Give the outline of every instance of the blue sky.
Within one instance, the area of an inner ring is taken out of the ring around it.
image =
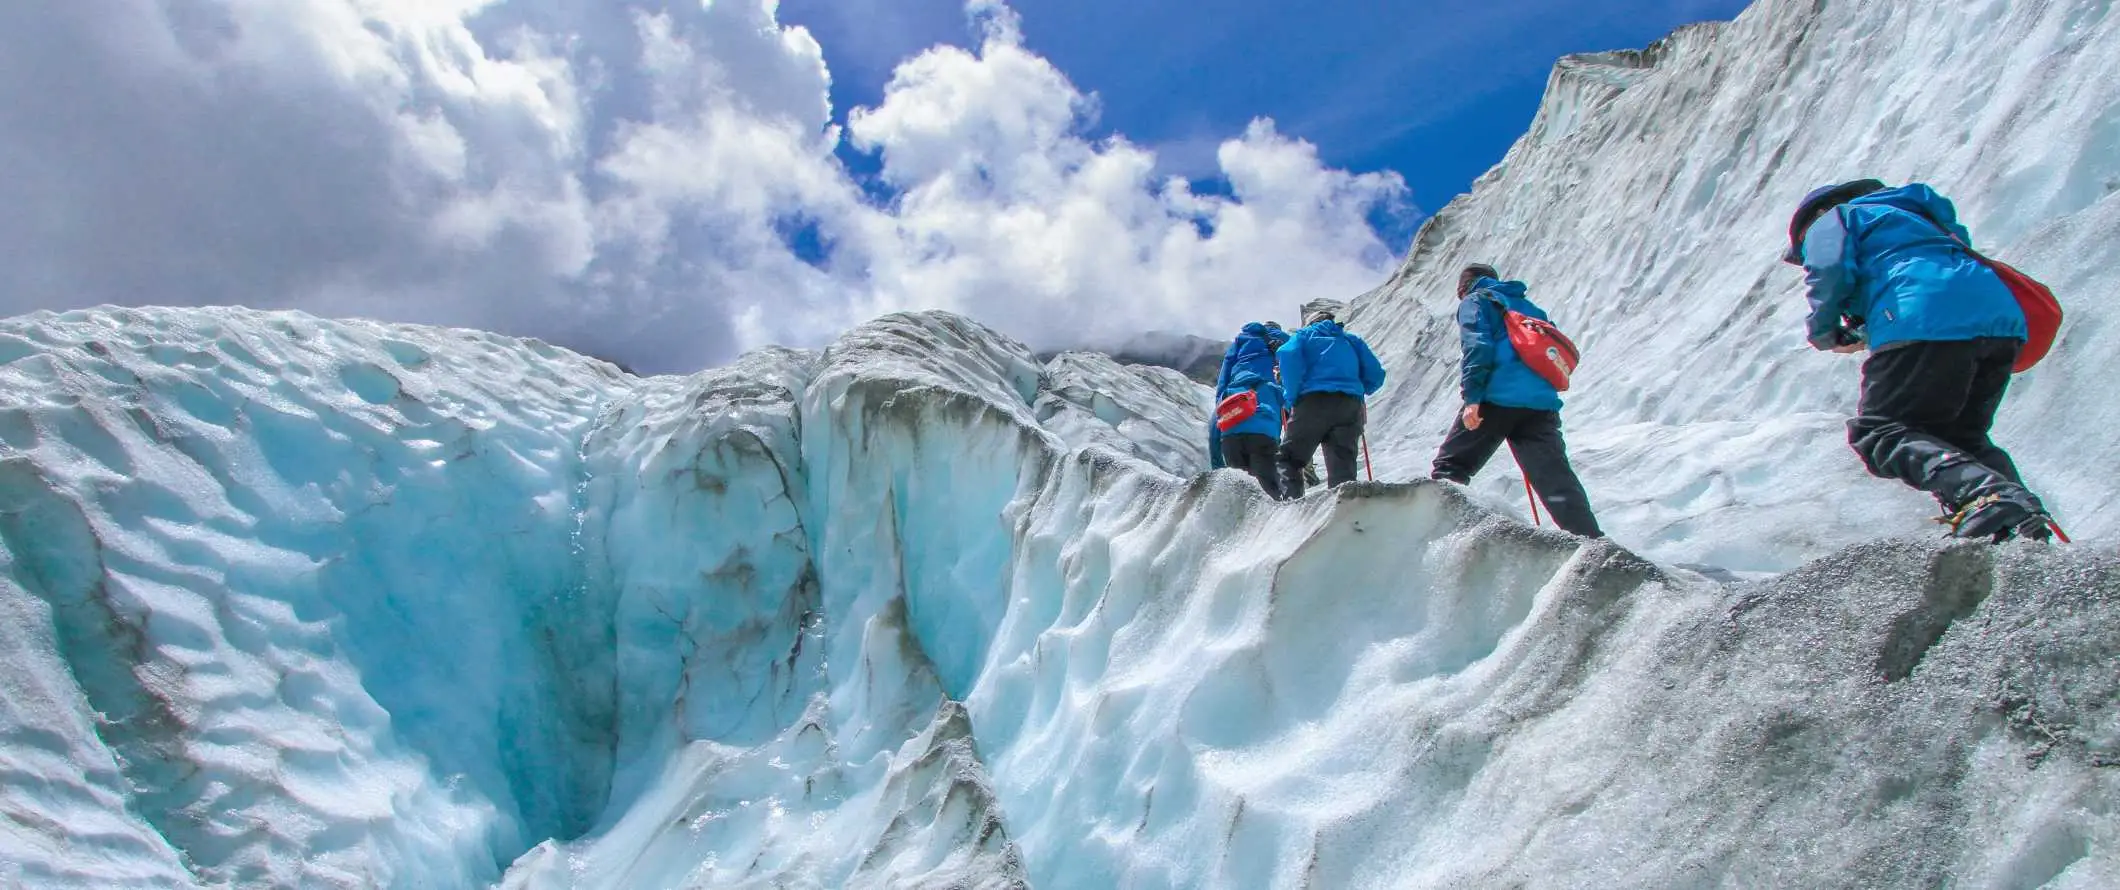
[[[1160,162],[1173,173],[1212,177],[1214,148],[1260,116],[1273,118],[1282,133],[1315,143],[1325,164],[1357,171],[1392,170],[1402,174],[1423,211],[1438,209],[1496,161],[1529,125],[1553,61],[1568,53],[1641,47],[1685,23],[1733,17],[1748,4],[1742,0],[1490,0],[1476,4],[1427,0],[1321,0],[1300,4],[1259,0],[1234,0],[1210,5],[1182,0],[1015,0],[1028,49],[1043,55],[1102,104],[1095,134],[1114,132],[1157,150]],[[782,0],[780,20],[812,30],[832,71],[834,115],[877,102],[897,62],[937,43],[970,46],[975,42],[959,0]],[[1411,235],[1403,226],[1387,235],[1397,248]]]
[[[18,75],[0,80],[0,198],[0,315],[105,304],[251,305],[529,334],[651,371],[699,369],[765,344],[817,347],[887,311],[955,311],[1043,348],[1099,347],[1151,329],[1216,335],[1314,297],[1352,298],[1388,278],[1422,213],[1438,209],[1501,156],[1531,118],[1551,64],[1565,53],[1643,46],[1681,23],[1736,14],[1741,0],[1192,2],[1162,0],[983,0],[976,24],[960,0],[506,0],[450,4],[317,0],[256,4],[107,0],[0,5],[0,55]]]

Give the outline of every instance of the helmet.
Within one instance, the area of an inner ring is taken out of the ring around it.
[[[1862,179],[1815,189],[1804,197],[1791,219],[1789,229],[1789,248],[1782,258],[1787,264],[1803,266],[1802,244],[1804,236],[1810,226],[1828,211],[1851,200],[1885,189],[1885,183],[1875,179]]]

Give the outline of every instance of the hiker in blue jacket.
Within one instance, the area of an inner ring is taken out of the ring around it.
[[[1953,204],[1922,183],[1891,189],[1873,178],[1820,188],[1807,195],[1790,221],[1787,262],[1805,268],[1811,306],[1806,337],[1815,349],[1850,354],[1867,350],[1857,415],[1848,421],[1849,443],[1872,475],[1900,480],[1935,497],[1954,536],[2000,541],[2019,535],[2045,541],[2050,535],[2050,520],[2041,501],[2025,488],[2013,459],[1990,439],[1990,430],[2029,330],[2023,311],[2004,281],[1970,252],[1970,234],[1959,224]]]
[[[1282,433],[1282,415],[1285,403],[1280,385],[1275,381],[1275,350],[1289,338],[1276,322],[1247,323],[1225,353],[1214,396],[1217,406],[1227,397],[1247,390],[1257,393],[1257,409],[1252,416],[1225,432],[1210,419],[1210,449],[1213,468],[1230,467],[1250,473],[1270,497],[1279,498],[1282,490],[1276,472],[1275,457]]]
[[[1328,486],[1335,487],[1355,479],[1355,461],[1366,419],[1365,399],[1383,387],[1385,371],[1369,346],[1359,337],[1344,330],[1330,308],[1317,308],[1306,315],[1304,325],[1278,351],[1283,390],[1294,408],[1279,452],[1283,496],[1294,500],[1305,494],[1304,468],[1322,445]]]
[[[1584,489],[1568,458],[1559,412],[1564,403],[1555,387],[1523,362],[1512,345],[1504,325],[1503,307],[1544,321],[1546,313],[1527,298],[1527,287],[1522,281],[1503,281],[1493,266],[1473,263],[1460,272],[1457,315],[1462,351],[1460,382],[1463,406],[1433,461],[1431,478],[1467,485],[1506,441],[1527,480],[1562,530],[1593,539],[1603,536]]]

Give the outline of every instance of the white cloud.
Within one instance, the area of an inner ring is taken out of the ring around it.
[[[544,337],[660,370],[694,367],[767,340],[813,345],[883,310],[936,307],[961,310],[1045,346],[1090,341],[1155,327],[1220,332],[1248,318],[1285,315],[1302,298],[1362,291],[1388,274],[1391,256],[1363,218],[1405,200],[1398,177],[1329,170],[1311,148],[1258,121],[1216,153],[1234,196],[1194,195],[1183,181],[1159,178],[1154,153],[1120,138],[1088,139],[1097,102],[1023,44],[1020,18],[996,0],[972,0],[966,11],[985,38],[976,52],[939,46],[901,64],[878,105],[852,111],[845,135],[832,125],[824,53],[807,32],[777,23],[772,0],[658,0],[627,6],[585,0],[83,0],[0,9],[0,55],[22,74],[0,83],[0,199],[0,312],[92,304],[234,302],[487,327]],[[842,138],[879,155],[895,199],[879,207],[832,154]],[[783,234],[807,225],[832,246],[828,263],[788,248]]]
[[[848,129],[856,146],[881,152],[886,179],[903,192],[890,218],[863,229],[865,258],[875,270],[868,283],[886,305],[946,307],[966,312],[1045,344],[1112,340],[1153,327],[1221,332],[1249,319],[1287,316],[1301,300],[1320,295],[1352,296],[1388,276],[1393,257],[1365,220],[1372,209],[1399,207],[1406,191],[1396,174],[1353,175],[1322,166],[1313,146],[1283,137],[1265,120],[1220,147],[1217,161],[1234,188],[1232,197],[1194,195],[1183,180],[1159,180],[1154,154],[1119,138],[1092,143],[1080,133],[1095,105],[1050,64],[1024,48],[1014,14],[990,0],[974,0],[970,7],[986,24],[986,38],[977,54],[944,46],[903,63],[878,107],[853,111]]]

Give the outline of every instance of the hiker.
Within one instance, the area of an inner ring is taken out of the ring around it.
[[[1355,462],[1366,419],[1365,399],[1383,386],[1386,373],[1371,349],[1360,337],[1343,330],[1330,306],[1320,306],[1305,313],[1304,324],[1278,351],[1284,392],[1292,404],[1292,415],[1287,424],[1279,455],[1283,496],[1292,500],[1305,495],[1305,468],[1322,444],[1328,486],[1335,487],[1355,479]]]
[[[1459,274],[1457,317],[1463,354],[1460,377],[1463,406],[1433,461],[1431,478],[1467,485],[1506,441],[1531,486],[1561,529],[1588,538],[1603,537],[1585,491],[1568,459],[1559,412],[1563,404],[1556,385],[1527,365],[1512,343],[1505,326],[1505,309],[1543,321],[1548,316],[1526,297],[1527,287],[1522,281],[1504,281],[1491,265],[1471,263]]]
[[[1223,359],[1215,392],[1218,417],[1211,421],[1211,444],[1216,469],[1226,466],[1250,473],[1270,497],[1280,498],[1282,488],[1277,477],[1275,455],[1280,442],[1285,399],[1277,379],[1275,352],[1289,337],[1277,322],[1248,323],[1233,341]],[[1223,430],[1219,414],[1227,399],[1245,392],[1255,395],[1250,414]]]
[[[2028,334],[2027,316],[2009,286],[1971,249],[1969,232],[1958,223],[1953,204],[1922,183],[1890,189],[1876,179],[1864,179],[1816,189],[1804,198],[1790,222],[1787,262],[1805,268],[1809,295],[1808,341],[1817,350],[1848,354],[1866,351],[1857,415],[1847,422],[1849,443],[1871,475],[1896,479],[1933,495],[1955,537],[2003,540],[2016,536],[2048,540],[2051,520],[2039,498],[2026,489],[2011,456],[1989,439],[1992,424]]]

